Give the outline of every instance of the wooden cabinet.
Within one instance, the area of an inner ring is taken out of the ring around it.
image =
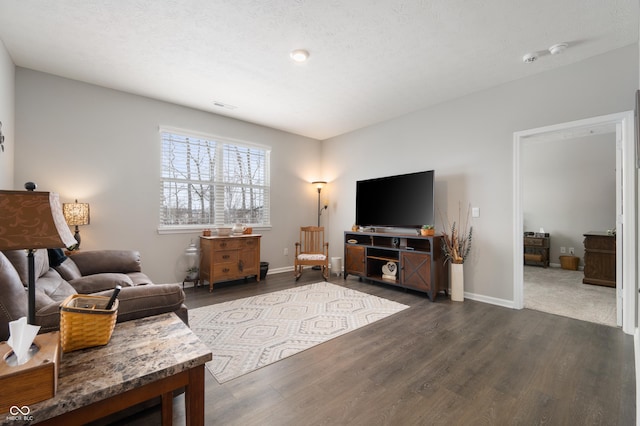
[[[209,291],[213,290],[214,283],[246,278],[250,276],[255,276],[257,281],[260,281],[260,235],[251,234],[249,235],[200,237],[200,281],[209,283]]]
[[[608,234],[604,232],[589,232],[584,235],[584,246],[585,250],[584,261],[584,274],[583,283],[597,285],[612,287],[616,287],[616,236]]]
[[[448,282],[448,268],[444,261],[444,256],[441,249],[442,236],[418,236],[360,232],[345,232],[345,244],[344,251],[345,263],[344,278],[350,274],[358,276],[362,279],[394,285],[415,290],[426,293],[431,300],[435,300],[437,294],[442,291],[446,293]],[[396,275],[391,277],[383,275],[383,267],[390,263],[395,264]]]
[[[534,265],[548,267],[550,258],[550,237],[548,233],[537,235],[530,233],[525,233],[523,242],[524,248],[524,265]]]
[[[345,247],[345,267],[344,265],[345,276],[348,274],[352,274],[361,276],[365,274],[365,250],[364,246],[355,245],[351,244],[347,244]]]

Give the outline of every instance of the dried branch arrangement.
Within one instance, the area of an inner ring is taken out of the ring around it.
[[[442,247],[446,260],[456,264],[463,264],[470,251],[472,239],[472,234],[473,228],[470,224],[470,217],[471,207],[469,204],[465,223],[460,227],[456,227],[456,223],[455,221],[451,224],[448,219],[445,222],[440,211],[441,220],[446,229],[450,229],[450,234],[443,233],[443,240]],[[458,223],[461,223],[461,208],[459,204]]]

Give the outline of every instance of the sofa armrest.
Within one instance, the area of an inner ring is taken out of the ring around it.
[[[70,258],[77,266],[83,276],[88,275],[107,272],[116,273],[142,272],[140,252],[132,250],[96,250],[94,251],[81,251],[72,255]]]
[[[184,292],[179,284],[159,284],[157,285],[126,287],[122,288],[118,296],[119,304],[117,322],[122,322],[169,312],[174,312],[182,308],[185,297]],[[112,291],[110,290],[103,292],[93,294],[95,295],[111,296]]]
[[[79,294],[90,294],[107,290],[113,290],[117,284],[123,287],[130,287],[134,285],[132,280],[128,275],[120,273],[99,273],[81,277],[79,278],[67,281]]]

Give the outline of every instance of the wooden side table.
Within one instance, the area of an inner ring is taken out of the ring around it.
[[[536,234],[528,232],[530,233],[525,233],[523,241],[524,249],[524,265],[533,265],[547,267],[549,266],[550,253],[550,238],[549,233],[541,234]]]
[[[212,353],[196,335],[173,312],[117,324],[108,345],[65,353],[60,363],[57,392],[54,397],[41,402],[29,405],[29,414],[33,422],[45,425],[82,425],[159,396],[162,404],[162,424],[172,424],[174,390],[185,388],[186,425],[204,425],[204,364],[212,359]],[[0,423],[10,414],[0,413]]]

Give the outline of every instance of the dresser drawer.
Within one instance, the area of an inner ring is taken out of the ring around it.
[[[259,240],[251,238],[245,238],[241,240],[239,240],[240,246],[241,249],[254,248],[258,247],[259,245]]]
[[[213,278],[213,282],[222,281],[226,281],[236,279],[238,278],[238,267],[237,263],[222,263],[214,265]]]
[[[616,251],[616,238],[613,236],[598,236],[586,235],[584,241],[584,246],[586,250],[601,250]]]
[[[239,257],[239,250],[223,250],[221,251],[217,251],[213,253],[213,259],[214,265],[228,263],[237,264]]]
[[[219,239],[212,240],[212,246],[214,251],[222,250],[235,249],[240,248],[241,242],[239,239],[235,238]]]
[[[527,246],[534,246],[541,247],[545,246],[545,242],[546,242],[544,238],[540,238],[524,237],[524,245]]]

